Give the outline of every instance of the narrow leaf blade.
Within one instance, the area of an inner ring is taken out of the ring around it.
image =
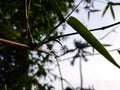
[[[59,6],[56,0],[50,0],[50,3],[52,7],[58,16],[61,22],[64,22],[65,20],[63,16]]]
[[[120,50],[116,50],[118,51],[118,54],[120,54]]]
[[[74,17],[70,17],[67,21],[68,24],[82,36],[90,45],[91,43],[92,48],[93,47],[101,54],[107,59],[109,60],[107,61],[109,61],[113,64],[119,68],[120,68],[120,67],[115,61],[109,53],[104,47],[92,34],[82,23],[75,18]]]
[[[102,18],[104,16],[109,7],[109,3],[105,8],[102,14]]]
[[[97,12],[101,11],[98,9],[93,9],[95,10],[90,10],[91,13]]]
[[[113,19],[115,19],[115,16],[114,11],[112,5],[110,5],[110,9]]]
[[[1,24],[0,25],[0,29],[1,27],[0,33],[1,33],[7,37],[7,38],[15,40],[16,38],[20,37],[20,32],[18,32],[18,31],[13,29],[13,27]]]

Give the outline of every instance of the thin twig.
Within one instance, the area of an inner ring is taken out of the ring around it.
[[[6,39],[0,38],[0,42],[2,42],[10,45],[17,46],[30,49],[30,48],[27,44],[23,44],[18,42],[12,41]]]
[[[11,41],[10,40],[6,40],[6,39],[0,38],[0,42],[4,42],[4,43],[10,44],[10,45],[20,46],[20,47],[31,48],[29,46],[25,44],[22,44],[17,42]],[[57,36],[53,38],[47,39],[47,36],[46,39],[42,41],[42,43],[46,43],[50,41],[55,40],[55,39],[59,39],[59,38],[66,37],[66,36],[76,35],[76,34],[79,34],[77,32],[74,32],[74,33],[69,33],[70,34],[60,35],[60,36]],[[109,28],[114,26],[120,24],[120,21],[116,23],[105,26],[99,28],[92,29],[90,31],[98,31],[98,30],[104,30],[108,28]],[[61,24],[60,22],[56,27],[51,30],[51,34],[54,29],[58,28]],[[28,19],[28,14],[27,14],[27,11],[26,11],[26,19],[27,19],[27,23],[30,20]],[[26,6],[25,8],[27,8],[27,0],[25,0]],[[29,34],[30,36],[33,37],[31,36],[31,32],[28,31],[30,34]],[[29,24],[28,24],[28,27],[29,27]],[[27,29],[27,30],[30,30],[30,29]],[[38,48],[39,46],[37,48]],[[30,6],[29,6],[30,7]],[[27,10],[27,9],[26,10]],[[47,39],[47,40],[46,39]]]
[[[35,49],[39,48],[48,38],[53,31],[55,31],[55,29],[57,29],[61,24],[65,22],[70,15],[75,11],[82,1],[82,0],[76,5],[76,6],[67,16],[64,21],[61,22],[55,27],[51,30],[50,31],[46,36],[38,45]]]
[[[29,21],[29,14],[30,8],[31,0],[30,0],[28,4],[27,0],[25,0],[25,13],[27,24],[27,31],[29,42],[30,43],[34,44],[34,40],[31,33]]]
[[[79,62],[79,66],[80,78],[80,86],[81,90],[83,89],[83,81],[82,68],[82,61],[81,56]]]
[[[17,46],[18,46],[26,48],[30,48],[28,45],[17,42],[5,39],[1,38],[0,37],[0,42],[1,42],[12,45]],[[44,43],[46,43],[53,40],[58,39],[63,37],[70,36],[78,34],[77,32],[73,32],[75,33],[71,33],[63,35],[58,36],[54,38],[51,38],[43,42]],[[92,29],[89,31],[95,31],[102,30],[103,28],[103,30],[114,26],[120,24],[120,22],[119,22],[112,24],[98,28]],[[59,28],[59,25],[58,26]],[[56,26],[56,28],[57,28],[57,27]]]
[[[64,78],[61,79],[65,82],[67,83],[65,84],[68,84],[72,89],[73,90],[73,87],[71,83],[69,82]],[[62,78],[58,76],[53,73],[50,72],[50,74],[60,79]]]
[[[74,8],[67,16],[65,19],[65,20],[76,10],[83,0],[80,0],[80,1]]]
[[[61,86],[62,90],[64,90],[63,83],[63,81],[61,69],[57,58],[55,57],[57,64],[60,76],[61,82]]]
[[[63,23],[60,22],[57,26],[52,29],[43,40],[39,43],[38,44],[36,48],[35,49],[39,48],[44,42],[46,42],[51,33],[61,25]]]
[[[119,22],[115,23],[105,26],[98,28],[92,29],[89,31],[94,31],[103,30],[111,27],[116,25],[120,24],[120,20]]]
[[[52,56],[56,56],[52,53],[41,49],[42,48],[37,48],[36,52],[37,51],[39,51]]]
[[[17,42],[8,40],[6,39],[0,38],[0,42],[1,42],[14,46],[23,47],[21,48],[31,49],[31,47],[29,45]],[[47,51],[43,50],[40,48],[39,48],[35,51],[37,51],[48,54],[49,55],[56,56],[54,54]]]
[[[90,31],[94,31],[105,30],[106,29],[114,26],[120,24],[120,20],[119,22],[105,26],[99,28],[91,29],[90,30]],[[57,36],[54,38],[53,38],[48,41],[51,41],[52,39],[56,40],[54,39],[58,39],[64,37],[70,36],[78,34],[77,32],[73,32],[75,33],[71,33],[63,35]]]
[[[59,58],[59,62],[62,62],[73,58],[73,56],[67,58],[60,60]],[[114,48],[116,49],[108,50],[108,52],[113,52],[119,50],[120,50],[120,48]],[[100,53],[93,53],[95,54],[90,54],[84,56],[91,56],[96,55],[100,55]],[[80,57],[81,57],[81,56],[80,55]]]
[[[45,38],[47,39],[43,41],[42,44],[46,43],[50,41],[58,39],[64,37],[66,37],[78,34],[79,33],[76,32],[72,33],[66,34],[58,36],[57,36],[53,38]],[[101,28],[90,29],[90,31],[94,31],[105,30],[106,29],[114,26],[120,24],[120,20],[119,22],[111,24],[106,26],[100,27]],[[38,45],[38,47],[39,47],[39,46]]]
[[[104,39],[106,37],[113,32],[114,32],[117,27],[114,28],[114,29],[110,31],[102,37],[98,40],[100,40]]]

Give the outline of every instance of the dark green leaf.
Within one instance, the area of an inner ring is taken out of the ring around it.
[[[102,14],[102,16],[104,16],[109,7],[109,5],[108,3],[104,10]]]
[[[56,13],[58,16],[61,22],[64,22],[65,20],[63,16],[59,6],[56,0],[50,0],[51,5],[53,9]]]
[[[95,9],[94,10],[90,10],[90,12],[93,12],[91,13],[95,12],[99,12],[101,10]]]
[[[101,44],[104,46],[113,46],[110,44]]]
[[[110,5],[110,9],[113,19],[115,19],[115,16],[114,11],[112,5]]]
[[[0,13],[3,17],[3,13],[0,7]]]
[[[11,39],[15,39],[19,37],[20,35],[20,33],[16,30],[13,29],[13,27],[1,24],[0,25],[0,29],[1,27],[0,33],[1,33],[7,37],[7,38]]]
[[[41,4],[34,3],[33,5],[40,8],[42,7]]]
[[[92,48],[93,47],[101,54],[107,59],[109,60],[107,61],[109,61],[113,64],[119,68],[120,68],[120,67],[115,61],[109,53],[104,47],[92,34],[82,23],[75,18],[74,17],[70,17],[67,21],[68,24],[82,36],[90,45],[91,43]]]
[[[119,54],[120,54],[120,50],[117,50]]]

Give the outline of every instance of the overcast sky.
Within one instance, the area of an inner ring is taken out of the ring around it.
[[[88,62],[82,62],[83,78],[83,85],[85,88],[92,87],[94,86],[95,90],[120,90],[120,70],[108,61],[101,55],[96,55],[92,56],[88,56]],[[83,12],[85,11],[80,11],[79,14],[73,13],[72,16],[74,16],[80,20],[88,29],[91,29],[105,26],[116,22],[120,21],[120,14],[119,9],[120,11],[120,6],[118,7],[114,7],[116,18],[116,20],[113,20],[109,9],[103,18],[101,18],[102,12],[91,14],[90,20],[88,22],[87,17],[87,13]],[[76,60],[75,65],[72,67],[70,64],[69,60],[64,61],[60,62],[60,65],[63,77],[64,78],[68,81],[70,82],[73,87],[79,87],[80,85],[79,64],[79,60],[80,59]],[[106,37],[102,40],[100,42],[108,44],[111,44],[112,46],[107,48],[108,50],[112,50],[120,47],[120,27],[118,27],[114,30],[117,32],[113,32]],[[74,48],[73,41],[75,39],[85,41],[78,35],[74,36],[72,36],[67,40],[61,43],[63,44],[67,44],[69,47],[70,48]],[[98,39],[105,35],[107,33],[115,28],[117,27],[115,27],[111,27],[113,28],[105,29],[103,32],[102,30],[100,31],[92,32]],[[115,52],[110,52],[110,53],[116,61],[120,64],[120,56],[117,51],[113,51]],[[106,1],[104,0],[98,0],[99,1],[94,4],[99,9],[103,10],[106,4],[102,2],[98,2],[100,1]],[[61,86],[60,81],[58,81],[53,84],[58,87],[57,88],[56,90],[61,90]],[[67,33],[74,32],[74,31],[71,27],[67,26],[65,33]],[[72,55],[68,55],[64,57],[61,60],[64,58],[67,58]],[[56,73],[58,73],[57,67],[54,73],[58,74]],[[68,85],[64,83],[64,87]],[[110,0],[113,1],[120,1],[118,0]],[[81,8],[81,6],[78,7]],[[87,49],[90,50],[92,49]]]

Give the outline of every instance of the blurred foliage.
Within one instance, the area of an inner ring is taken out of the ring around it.
[[[46,70],[45,67],[46,63],[52,63],[52,60],[49,59],[49,55],[40,54],[42,53],[38,51],[35,58],[33,54],[30,50],[23,48],[15,46],[8,45],[1,42],[0,43],[0,90],[4,90],[4,86],[5,88],[6,86],[7,90],[31,90],[32,88],[32,86],[37,86],[35,87],[39,90],[50,90],[54,87],[48,84],[49,83],[41,84],[38,79],[39,78],[43,77],[45,78],[46,77],[49,70]],[[27,35],[26,28],[25,6],[25,0],[0,0],[0,38],[2,38],[15,41],[22,43],[28,44],[29,42]],[[31,32],[36,43],[37,42],[38,43],[39,42],[49,33],[51,29],[55,27],[56,23],[60,22],[56,12],[53,10],[52,2],[51,0],[31,0],[29,15],[29,20]],[[74,0],[53,0],[56,1],[58,3],[60,9],[64,16],[67,14],[68,10],[73,8],[74,4]],[[53,44],[53,42],[45,44],[47,49],[52,49]],[[60,33],[56,31],[54,31],[54,33],[50,35],[52,36],[57,35]],[[35,68],[36,66],[37,68],[37,69]],[[28,1],[30,0],[26,0]]]

